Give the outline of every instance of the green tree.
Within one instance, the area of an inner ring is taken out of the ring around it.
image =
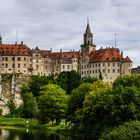
[[[85,95],[89,93],[90,90],[91,92],[92,88],[91,89],[92,84],[90,83],[84,83],[80,85],[80,86],[73,90],[69,98],[68,103],[67,114],[66,112],[67,116],[67,121],[70,121],[71,123],[75,123],[77,122],[76,117],[76,111],[77,111],[83,107],[83,102],[85,98]]]
[[[67,97],[65,92],[60,86],[53,84],[49,84],[47,85],[43,87],[42,86],[42,91],[40,92],[40,96],[38,96],[37,102],[38,100],[39,114],[38,118],[40,122],[41,123],[45,123],[49,121],[52,121],[53,124],[54,120],[55,120],[57,124],[59,123],[62,118],[64,118],[66,107],[67,101]]]
[[[81,84],[84,83],[93,83],[99,80],[99,79],[95,77],[91,77],[89,76],[87,77],[83,77],[80,82]]]
[[[44,76],[32,76],[28,82],[27,85],[27,91],[32,93],[35,97],[38,96],[41,90],[41,87],[46,85],[50,83],[54,83],[54,77],[52,76],[46,76],[48,77]]]
[[[99,140],[139,140],[140,138],[140,122],[138,121],[130,121],[132,122],[127,122],[122,125],[121,125],[117,127],[108,129],[100,136]]]
[[[21,113],[22,117],[27,118],[35,118],[38,112],[38,107],[37,106],[36,99],[31,92],[27,92],[21,91],[21,97],[23,101],[23,105],[20,107],[21,111],[22,115]]]
[[[107,124],[110,123],[111,110],[112,98],[111,91],[111,87],[109,84],[102,81],[98,81],[92,84],[92,91],[87,94],[86,93],[85,99],[83,103],[83,108],[78,111],[77,110],[76,116],[80,123],[79,122],[79,127],[82,132],[80,133],[84,133],[89,136],[99,136],[102,131],[103,131],[103,127]]]
[[[80,83],[81,77],[76,71],[72,70],[73,71],[68,72],[70,71],[66,72],[61,72],[56,79],[56,84],[60,85],[61,88],[67,91],[65,92],[69,94],[70,94],[73,89],[78,87]]]

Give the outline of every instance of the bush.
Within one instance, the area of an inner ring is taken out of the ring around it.
[[[140,122],[138,121],[130,121],[132,122],[127,122],[122,125],[119,126],[114,128],[111,132],[110,130],[112,129],[109,129],[103,133],[99,139],[100,140],[139,140],[140,138]]]

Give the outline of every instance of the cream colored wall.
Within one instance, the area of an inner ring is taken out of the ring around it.
[[[45,74],[45,59],[42,57],[40,53],[33,53],[32,62],[33,71],[33,75],[37,75],[44,76]]]
[[[119,76],[121,75],[121,66],[120,62],[103,62],[95,63],[91,63],[85,62],[87,63],[82,63],[81,66],[81,77],[89,77],[87,76],[99,78],[100,72],[100,70],[104,81],[111,83]],[[126,63],[123,63],[123,67],[122,68],[124,72],[125,75],[130,74],[131,74],[131,66],[132,64],[128,62],[124,62]]]
[[[20,73],[27,74],[25,75],[31,74],[29,70],[29,68],[31,64],[31,57],[29,56],[0,56],[0,61],[1,59],[0,66],[0,72],[3,73]],[[17,59],[20,58],[20,60]],[[14,58],[15,60],[12,59]],[[14,67],[12,66],[15,65]]]

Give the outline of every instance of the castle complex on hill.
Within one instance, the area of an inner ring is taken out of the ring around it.
[[[57,75],[61,72],[74,70],[79,73],[82,77],[95,77],[100,78],[98,77],[102,75],[102,79],[107,82],[111,83],[120,75],[132,74],[131,73],[132,62],[128,56],[124,57],[122,52],[117,48],[102,48],[102,47],[98,50],[96,50],[96,46],[93,42],[93,35],[90,29],[89,23],[87,23],[86,31],[85,32],[83,36],[83,43],[81,47],[80,51],[75,51],[75,50],[67,52],[63,52],[61,49],[60,52],[52,52],[52,50],[40,50],[37,46],[35,49],[31,49],[22,42],[21,43],[21,44],[16,43],[14,44],[3,44],[2,39],[2,37],[0,37],[0,75],[5,74],[19,74],[27,76],[34,75],[47,76],[53,74]]]

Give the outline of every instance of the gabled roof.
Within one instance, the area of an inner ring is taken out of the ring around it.
[[[123,61],[128,62],[132,62],[128,56],[126,58],[122,58],[121,54],[119,49],[115,48],[106,48],[104,49],[102,48],[100,49],[90,53],[89,60],[90,58],[90,62],[114,62],[112,61],[117,62]]]
[[[67,59],[76,58],[80,58],[80,52],[78,51],[75,51],[71,52],[55,52],[51,53],[51,58],[54,59]]]
[[[24,56],[25,55],[26,56],[30,56],[31,54],[31,49],[24,44],[0,44],[0,55],[3,56],[16,56],[14,55],[19,56],[19,55]]]

